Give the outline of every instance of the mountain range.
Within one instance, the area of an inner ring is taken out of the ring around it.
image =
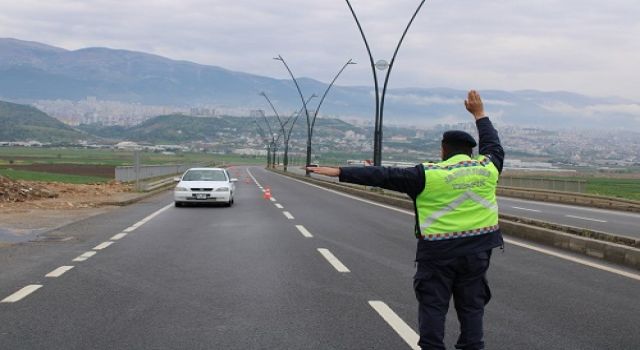
[[[91,48],[68,50],[39,43],[10,39],[0,39],[0,99],[29,103],[34,101],[55,99],[78,100],[94,95],[97,99],[156,105],[238,107],[260,109],[269,109],[259,92],[265,91],[280,110],[294,110],[299,108],[300,100],[292,81],[233,71],[219,67],[176,60],[140,52],[102,48]],[[640,102],[614,97],[592,97],[569,92],[547,92],[531,90],[516,91],[482,90],[488,114],[499,123],[555,129],[562,128],[597,128],[640,130]],[[447,88],[390,88],[386,96],[385,124],[428,126],[438,124],[452,124],[470,120],[462,104],[466,91]],[[321,110],[321,114],[347,118],[374,119],[374,93],[372,87],[336,85],[330,92]],[[309,78],[299,78],[302,90],[308,96],[314,93],[321,95],[328,84]]]

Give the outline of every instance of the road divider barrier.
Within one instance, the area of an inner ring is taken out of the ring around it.
[[[548,223],[541,221],[525,219],[501,214],[500,219],[501,232],[506,235],[520,238],[611,262],[640,270],[640,240],[625,236],[555,224]],[[394,195],[387,195],[374,191],[365,190],[348,185],[316,179],[275,170],[270,170],[276,173],[333,190],[391,206],[414,211],[413,201]]]

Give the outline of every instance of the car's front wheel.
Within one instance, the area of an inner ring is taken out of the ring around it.
[[[234,204],[234,201],[233,196],[225,205],[225,206],[230,207]]]

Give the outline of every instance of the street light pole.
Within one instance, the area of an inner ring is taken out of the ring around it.
[[[294,82],[303,103],[303,107],[305,112],[307,123],[307,133],[306,166],[308,167],[311,162],[311,154],[312,149],[311,145],[313,133],[313,129],[320,109],[328,93],[338,78],[348,65],[357,64],[350,58],[342,67],[333,79],[326,89],[314,113],[313,118],[310,117],[307,105],[297,80],[283,57],[280,55],[274,59],[282,62]],[[306,176],[310,176],[310,173],[307,169]]]
[[[263,91],[259,94],[264,97],[267,101],[271,108],[275,114],[280,125],[282,134],[284,137],[284,148],[283,165],[285,173],[288,169],[288,154],[290,137],[294,126],[302,112],[302,109],[296,113],[296,112],[292,115],[283,123],[278,112],[269,98]],[[307,105],[313,98],[318,97],[314,93],[306,102]],[[285,130],[285,126],[292,121],[288,131]]]
[[[389,79],[397,54],[408,31],[414,20],[423,6],[426,0],[422,0],[407,25],[397,45],[391,60],[388,64],[383,60],[375,62],[368,42],[357,16],[349,0],[345,0],[350,10],[359,30],[368,53],[374,81],[376,104],[374,134],[374,166],[381,166],[382,154],[381,156],[383,133],[382,129],[383,121],[384,103]],[[378,78],[376,68],[383,70],[387,70],[381,95],[380,96]]]

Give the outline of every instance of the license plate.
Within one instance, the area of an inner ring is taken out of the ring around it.
[[[209,197],[205,194],[195,194],[195,198],[201,200],[207,199]]]

